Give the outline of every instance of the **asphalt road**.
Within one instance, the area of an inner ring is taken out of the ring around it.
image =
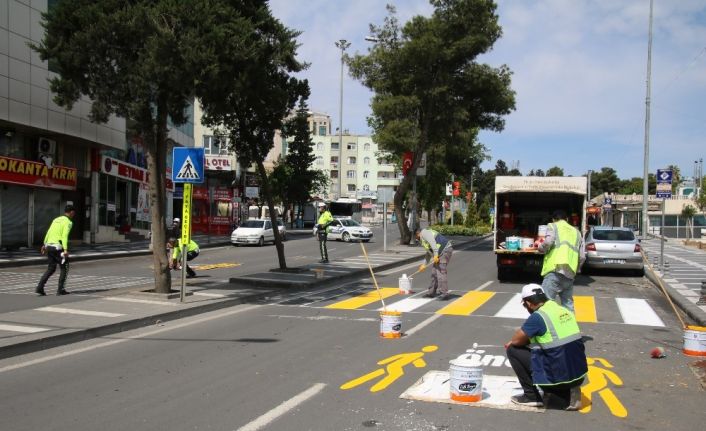
[[[622,430],[699,429],[703,421],[704,393],[688,365],[693,359],[681,355],[682,332],[663,298],[643,279],[612,274],[586,275],[578,279],[575,294],[581,298],[581,330],[595,339],[587,344],[588,357],[597,358],[591,387],[596,389],[590,413],[549,410],[540,413],[403,399],[399,396],[430,370],[447,371],[450,360],[470,350],[490,360],[483,370],[487,376],[512,377],[512,370],[495,357],[503,354],[502,346],[523,319],[515,316],[515,295],[526,280],[498,283],[490,245],[486,242],[454,253],[449,272],[452,301],[433,300],[411,305],[429,280],[428,272],[414,278],[414,296],[393,295],[387,298],[388,307],[406,307],[401,323],[406,336],[395,340],[379,338],[379,301],[367,303],[360,295],[371,291],[371,279],[311,292],[286,293],[262,301],[86,342],[0,361],[0,384],[5,395],[0,406],[3,429],[14,430],[220,430],[499,430],[522,429]],[[406,365],[398,378],[379,376],[344,390],[340,387],[382,367],[377,363],[401,353],[421,353],[415,363]],[[382,288],[396,288],[400,272],[414,272],[411,266],[382,274],[376,279]],[[649,351],[656,346],[665,347],[667,358],[650,360]],[[478,308],[469,311],[473,297]]]

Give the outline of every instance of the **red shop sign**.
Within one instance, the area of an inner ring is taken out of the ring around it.
[[[50,168],[45,163],[0,156],[0,182],[10,183],[31,186],[65,190],[75,190],[77,185],[77,169],[55,165]]]

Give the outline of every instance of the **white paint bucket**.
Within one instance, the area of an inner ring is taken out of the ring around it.
[[[546,235],[548,226],[546,225],[539,225],[538,228],[538,236],[541,237],[545,237]]]
[[[521,240],[521,248],[524,249],[530,248],[532,247],[534,243],[534,239],[532,238],[526,237],[522,237]]]
[[[706,356],[706,327],[694,326],[687,326],[684,333],[684,341],[683,354],[690,356]]]
[[[482,392],[483,372],[482,368],[472,365],[473,363],[468,359],[458,358],[450,361],[449,375],[450,377],[450,396],[452,400],[462,402],[479,402],[482,398]]]
[[[412,290],[412,278],[408,278],[406,274],[403,274],[398,280],[399,286],[399,290],[400,294],[409,294],[413,293]]]
[[[380,313],[381,322],[380,320],[380,336],[384,338],[401,338],[401,312],[393,311],[384,311]]]

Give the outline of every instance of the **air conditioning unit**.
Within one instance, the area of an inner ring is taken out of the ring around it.
[[[56,141],[51,139],[40,137],[38,141],[38,153],[43,154],[54,156],[56,155]]]

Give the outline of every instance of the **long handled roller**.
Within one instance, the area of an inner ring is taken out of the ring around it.
[[[362,241],[361,240],[360,244],[370,272],[376,289],[379,295],[383,308],[383,312],[386,312],[386,306],[379,287],[375,277],[374,272],[368,258],[367,252],[364,245]]]

